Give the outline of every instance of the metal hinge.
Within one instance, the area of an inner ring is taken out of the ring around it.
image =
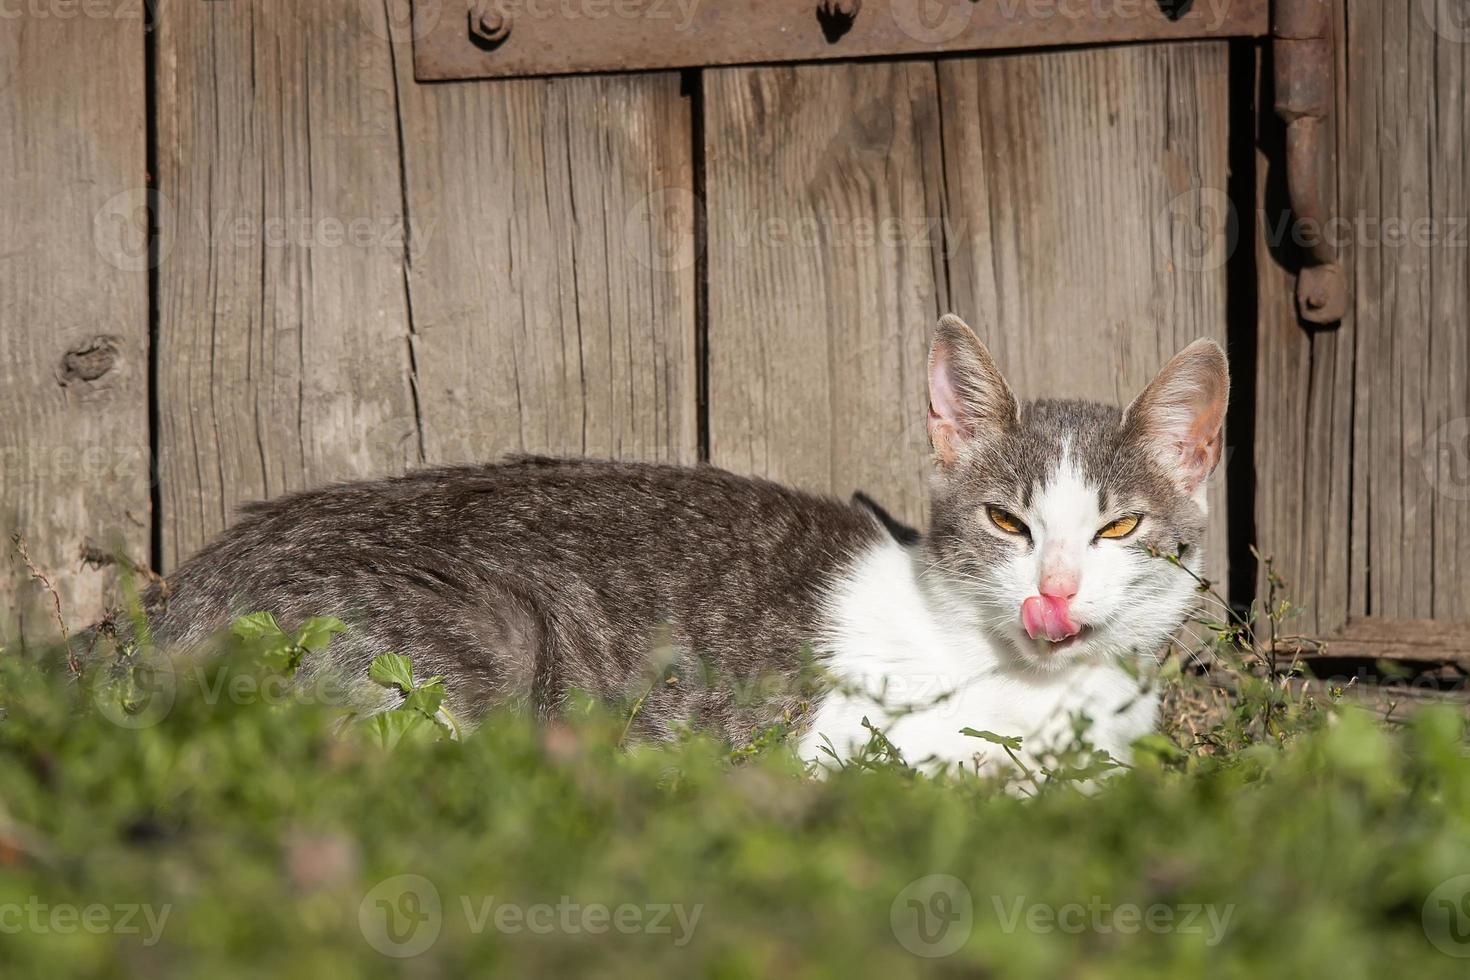
[[[1269,33],[1269,0],[1230,0],[1221,4],[1190,0],[1116,0],[1104,3],[1069,0],[413,0],[414,76],[421,81],[454,80],[811,61],[1087,44],[1259,37]]]
[[[1296,293],[1299,316],[1308,323],[1335,326],[1346,314],[1349,296],[1348,281],[1325,230],[1330,227],[1330,212],[1325,199],[1323,175],[1331,161],[1330,149],[1323,139],[1324,123],[1334,107],[1334,54],[1332,13],[1326,0],[1275,0],[1272,15],[1273,62],[1276,114],[1286,123],[1286,172],[1290,205],[1297,222],[1314,230],[1307,252],[1308,263],[1299,271]]]

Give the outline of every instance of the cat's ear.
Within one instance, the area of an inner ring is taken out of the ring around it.
[[[1223,429],[1230,388],[1228,364],[1224,351],[1214,340],[1202,339],[1191,344],[1173,358],[1125,411],[1124,421],[1134,438],[1142,439],[1180,486],[1203,504],[1203,484],[1218,464],[1223,451]]]
[[[952,465],[968,442],[991,431],[1000,431],[1016,426],[1019,420],[1018,403],[985,347],[974,333],[959,317],[949,314],[939,319],[930,353],[928,373],[929,391],[928,431],[937,461],[944,466]]]

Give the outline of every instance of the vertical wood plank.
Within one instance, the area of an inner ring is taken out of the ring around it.
[[[1288,628],[1304,635],[1323,635],[1343,627],[1350,613],[1351,578],[1362,570],[1351,548],[1352,487],[1354,350],[1357,323],[1351,315],[1335,331],[1310,328],[1297,319],[1295,295],[1296,270],[1300,268],[1305,229],[1293,224],[1284,172],[1284,130],[1273,114],[1270,62],[1258,61],[1257,138],[1255,183],[1258,214],[1256,240],[1258,331],[1256,454],[1256,527],[1258,548],[1273,560],[1296,612]],[[1329,202],[1337,196],[1336,173],[1329,167],[1325,186]],[[1345,241],[1341,260],[1351,269],[1351,241]],[[1334,129],[1338,143],[1348,137],[1346,126]],[[1265,579],[1260,580],[1257,591],[1264,597]]]
[[[948,265],[955,311],[977,327],[1021,397],[1083,397],[1125,406],[1174,353],[1200,336],[1226,343],[1225,264],[1233,247],[1227,184],[1227,46],[1217,42],[1066,51],[943,61],[939,67],[950,249]],[[1227,577],[1227,522],[1224,472],[1229,458],[1211,480],[1210,576],[1223,589]]]
[[[1470,34],[1432,3],[1407,13],[1365,0],[1345,0],[1336,8],[1338,39],[1337,150],[1338,226],[1330,230],[1354,285],[1349,314],[1335,331],[1309,332],[1298,324],[1291,306],[1290,249],[1291,226],[1277,233],[1285,248],[1262,242],[1258,529],[1307,611],[1301,631],[1329,636],[1352,619],[1470,621],[1470,328],[1470,193],[1470,167],[1464,155]],[[1282,196],[1268,169],[1261,189],[1268,215],[1275,215]],[[1259,160],[1266,169],[1281,155],[1269,150]]]
[[[1469,32],[1444,11],[1428,4],[1410,16],[1361,0],[1347,2],[1347,37],[1352,38],[1346,108],[1349,130],[1342,170],[1351,176],[1343,214],[1353,218],[1356,350],[1353,550],[1363,569],[1354,583],[1353,611],[1373,617],[1470,621],[1470,585],[1464,574],[1470,494],[1470,350],[1466,340],[1470,311],[1470,245],[1465,224],[1470,211],[1464,146]]]
[[[159,42],[161,183],[177,215],[160,281],[163,521],[166,559],[175,563],[231,520],[236,504],[340,478],[391,473],[424,462],[489,460],[511,450],[693,460],[697,453],[691,122],[677,75],[423,86],[412,81],[410,10],[402,0],[377,5],[338,0],[304,7],[279,0],[262,5],[170,5]]]
[[[426,454],[431,461],[487,460],[512,451],[695,462],[698,452],[693,169],[690,107],[677,73],[416,86],[404,44],[399,51],[408,210],[417,236],[410,277]]]
[[[0,515],[0,636],[17,627],[29,635],[55,634],[50,599],[42,595],[11,548],[10,533],[23,533],[34,562],[54,580],[71,626],[83,626],[108,604],[116,570],[82,563],[84,544],[106,553],[120,547],[130,559],[147,563],[149,535],[147,237],[143,23],[141,6],[135,17],[64,17],[18,9],[0,20],[0,219],[8,244],[0,253]]]
[[[249,4],[175,3],[163,7],[158,44],[159,187],[169,206],[158,282],[161,513],[165,565],[174,565],[232,520],[237,504],[340,478],[398,471],[421,458],[404,268],[406,232],[401,200],[392,57],[382,8],[349,0],[310,3],[264,0]]]
[[[943,293],[940,137],[935,71],[929,62],[717,70],[706,73],[707,204],[709,225],[709,364],[711,460],[720,465],[839,495],[862,488],[909,521],[922,520],[926,507],[925,364],[927,334],[941,309]]]

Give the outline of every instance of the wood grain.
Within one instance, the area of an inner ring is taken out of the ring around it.
[[[940,133],[933,64],[899,63],[720,70],[706,73],[706,156],[709,227],[709,420],[712,463],[837,495],[862,488],[906,520],[921,521],[926,508],[925,362],[927,333],[941,311],[943,286]]]
[[[0,20],[0,224],[6,240],[0,254],[0,533],[0,637],[17,628],[31,637],[57,633],[50,597],[43,595],[11,547],[10,534],[23,533],[34,563],[56,583],[70,627],[82,627],[108,603],[116,571],[82,563],[84,545],[104,555],[119,549],[131,559],[147,562],[149,533],[147,239],[143,25],[141,17],[60,17],[18,9]]]
[[[1465,26],[1445,22],[1437,33],[1432,16],[1399,17],[1374,3],[1349,2],[1347,36],[1352,38],[1343,167],[1351,177],[1343,213],[1377,219],[1377,235],[1365,220],[1354,247],[1356,348],[1355,423],[1353,549],[1364,559],[1353,585],[1352,611],[1361,616],[1470,621],[1470,417],[1470,299],[1469,164],[1464,153],[1467,71]]]
[[[238,504],[342,478],[400,471],[420,457],[404,276],[404,234],[391,51],[374,6],[346,0],[307,4],[268,0],[250,4],[170,4],[162,17],[158,43],[159,186],[173,208],[158,281],[160,449],[164,565],[171,567],[231,521]]]
[[[259,5],[192,4],[170,7],[159,40],[160,179],[178,217],[159,282],[164,561],[171,566],[228,523],[239,503],[343,478],[393,473],[422,463],[492,459],[509,450],[693,459],[697,450],[691,170],[688,109],[675,76],[421,86],[411,81],[411,17],[403,0],[378,5],[346,0],[304,5],[274,0]]]
[[[1347,0],[1338,9],[1338,37],[1351,39],[1338,53],[1336,159],[1329,173],[1338,187],[1336,241],[1354,286],[1349,314],[1335,332],[1306,332],[1291,309],[1292,249],[1261,246],[1261,301],[1257,526],[1263,546],[1276,555],[1295,601],[1306,607],[1298,631],[1330,636],[1352,623],[1466,622],[1470,617],[1470,319],[1470,167],[1465,158],[1468,33],[1430,16],[1405,16],[1365,0]],[[1268,144],[1261,192],[1268,216],[1281,206],[1276,154]]]
[[[409,278],[426,458],[432,461],[489,460],[511,451],[694,462],[698,455],[693,166],[690,109],[676,74],[416,86],[402,48],[398,67],[405,130],[406,194],[416,238]]]
[[[1310,328],[1297,318],[1295,295],[1296,272],[1302,265],[1301,231],[1290,214],[1284,172],[1284,130],[1273,114],[1269,61],[1258,61],[1256,180],[1256,239],[1258,338],[1256,421],[1256,544],[1286,582],[1283,592],[1296,610],[1288,628],[1305,635],[1319,636],[1342,627],[1349,613],[1350,578],[1359,561],[1351,548],[1354,344],[1358,323],[1351,316],[1333,331]],[[1330,167],[1324,174],[1327,200],[1335,200],[1338,174]],[[1345,128],[1333,128],[1327,145],[1345,136]],[[1264,567],[1260,573],[1259,594],[1265,595]]]

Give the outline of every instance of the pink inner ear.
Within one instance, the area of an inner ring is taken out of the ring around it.
[[[966,429],[961,420],[961,412],[958,396],[949,375],[947,352],[937,351],[930,365],[929,377],[930,415],[949,423],[960,429]]]

